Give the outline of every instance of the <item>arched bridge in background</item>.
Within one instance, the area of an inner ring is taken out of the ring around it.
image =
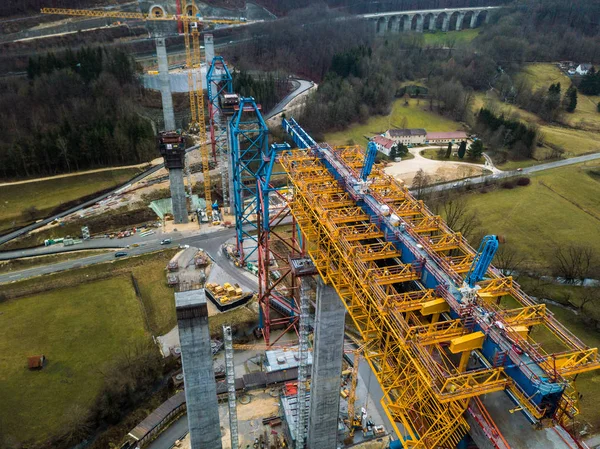
[[[376,34],[395,33],[409,31],[423,32],[425,30],[440,30],[444,32],[454,30],[458,31],[467,28],[476,28],[488,22],[493,10],[500,8],[496,6],[490,6],[486,7],[471,7],[419,10],[390,12],[366,14],[360,15],[364,18],[372,22],[375,28]]]

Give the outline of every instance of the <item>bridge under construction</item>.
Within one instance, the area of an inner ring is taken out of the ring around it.
[[[411,194],[402,183],[385,174],[375,162],[376,147],[371,142],[366,150],[357,145],[337,147],[315,142],[296,121],[283,119],[282,125],[297,148],[268,142],[269,131],[256,100],[233,95],[231,75],[222,57],[208,61],[208,107],[210,139],[204,121],[203,83],[190,73],[192,124],[197,130],[203,158],[207,212],[211,212],[208,143],[222,160],[222,197],[230,196],[236,228],[238,265],[246,266],[255,255],[259,285],[260,329],[267,345],[275,344],[270,328],[295,329],[299,336],[298,411],[294,439],[296,449],[334,449],[338,447],[340,380],[347,315],[362,340],[360,350],[383,390],[381,405],[391,424],[392,448],[435,449],[462,449],[473,443],[481,449],[562,449],[587,447],[573,435],[573,423],[578,411],[578,397],[574,382],[577,375],[600,368],[597,349],[588,347],[555,319],[550,311],[523,292],[517,283],[491,265],[500,239],[488,235],[477,250]],[[202,289],[177,291],[176,298],[192,449],[214,449],[222,446],[208,328],[207,303]],[[185,4],[187,14],[169,14],[151,9],[149,13],[124,15],[139,20],[183,22],[190,70],[200,67],[199,18],[193,1]],[[171,167],[181,188],[173,196],[181,199],[181,220],[186,220],[185,194],[183,190],[184,146],[179,136],[164,141],[165,152],[179,150]],[[238,447],[234,372],[227,372],[232,447]],[[315,330],[309,389],[306,362],[309,326]],[[314,320],[310,320],[308,294],[311,277],[317,280]],[[107,12],[47,10],[51,13],[88,16]],[[238,23],[238,20],[206,19],[207,23]],[[355,418],[349,411],[348,424],[352,435]],[[231,352],[227,357],[228,371],[233,365]],[[232,347],[230,329],[227,346]]]

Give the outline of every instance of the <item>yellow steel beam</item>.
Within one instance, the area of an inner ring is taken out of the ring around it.
[[[435,299],[427,302],[422,305],[421,310],[421,315],[428,315],[437,314],[450,311],[450,307],[448,303],[444,299],[440,298]]]
[[[449,349],[454,354],[466,351],[471,351],[475,349],[480,349],[482,345],[486,335],[479,331],[478,331],[453,339],[450,343]]]

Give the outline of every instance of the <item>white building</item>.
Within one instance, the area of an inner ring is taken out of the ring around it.
[[[588,63],[583,63],[585,64],[581,64],[576,68],[575,72],[579,75],[584,76],[582,75],[587,75],[588,73],[592,68],[593,67],[592,64]]]
[[[428,132],[426,136],[426,144],[432,144],[455,143],[467,140],[467,136],[466,132],[462,131],[456,131],[452,132]]]
[[[375,136],[372,140],[376,146],[378,151],[389,157],[391,151],[393,147],[397,145],[394,141],[386,137],[379,135]]]
[[[390,139],[397,143],[400,143],[406,146],[411,145],[421,144],[425,143],[426,133],[425,129],[390,129],[386,131],[385,136]]]

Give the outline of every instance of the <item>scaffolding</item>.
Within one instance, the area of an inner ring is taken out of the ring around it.
[[[307,408],[308,366],[309,340],[308,336],[309,332],[309,300],[310,282],[309,277],[317,273],[312,261],[307,257],[290,258],[290,264],[293,276],[300,278],[300,293],[299,297],[300,305],[299,332],[299,354],[298,377],[298,390],[297,394],[298,408],[298,412],[296,440],[296,449],[304,449],[307,431],[307,425],[308,421]]]
[[[228,397],[228,405],[231,445],[231,449],[239,449],[239,440],[237,414],[237,408],[235,384],[234,356],[233,349],[231,326],[223,326],[225,361],[226,378]]]

